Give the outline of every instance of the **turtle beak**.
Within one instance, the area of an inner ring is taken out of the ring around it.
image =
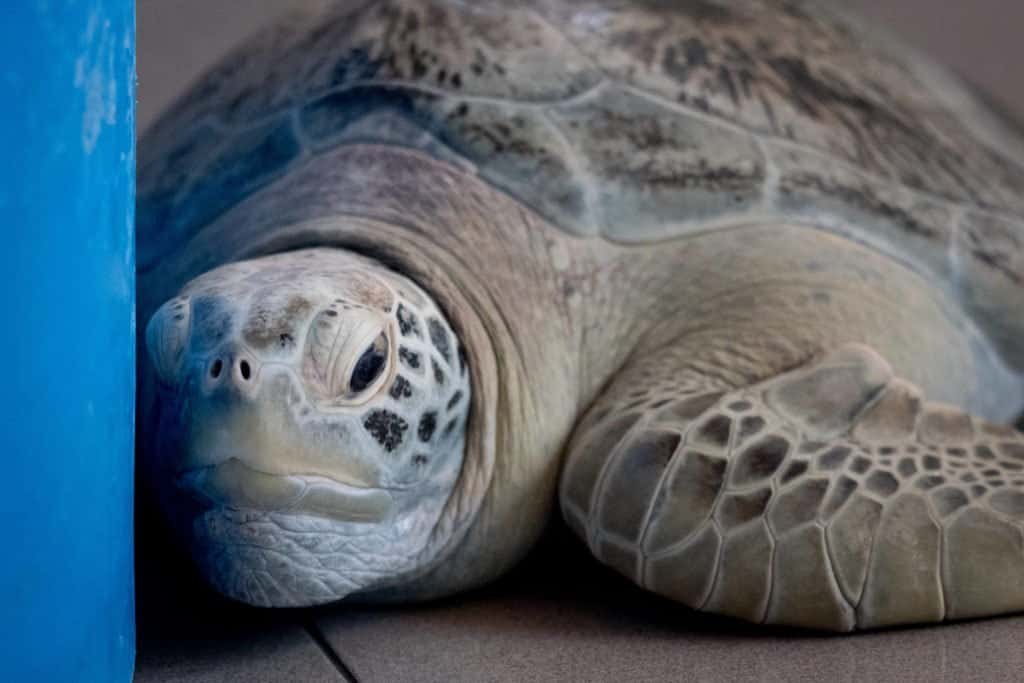
[[[239,354],[219,353],[201,367],[195,366],[177,390],[180,410],[175,431],[182,437],[169,461],[169,475],[184,498],[202,506],[287,514],[304,514],[348,522],[377,523],[389,519],[394,507],[391,493],[381,486],[379,471],[363,466],[356,459],[343,459],[331,448],[328,458],[317,450],[317,442],[302,438],[287,406],[287,376],[274,376],[271,365],[260,367],[256,359],[251,359],[248,377],[240,368]]]
[[[231,458],[220,464],[188,470],[177,477],[177,485],[209,504],[235,508],[284,513],[308,514],[341,521],[371,523],[387,521],[393,508],[391,494],[382,489],[357,487],[320,476],[274,475],[253,469],[236,458]]]

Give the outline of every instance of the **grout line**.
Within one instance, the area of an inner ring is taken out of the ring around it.
[[[358,680],[350,668],[349,668],[332,647],[315,621],[311,621],[304,624],[304,628],[325,656],[339,673],[346,683],[358,683]]]

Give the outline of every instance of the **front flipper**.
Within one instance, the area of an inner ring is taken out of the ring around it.
[[[599,559],[646,588],[695,608],[753,621],[841,631],[998,614],[1024,609],[1024,434],[971,417],[953,407],[924,401],[915,386],[896,377],[880,355],[864,345],[847,345],[812,363],[748,387],[732,388],[727,380],[694,369],[678,372],[680,387],[672,400],[633,396],[620,380],[589,412],[574,437],[560,488],[564,517]]]

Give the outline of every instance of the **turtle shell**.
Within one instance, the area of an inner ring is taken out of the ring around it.
[[[544,0],[517,3],[444,0],[386,0],[297,16],[253,38],[205,76],[149,132],[140,148],[138,254],[142,274],[189,246],[193,237],[230,208],[326,150],[344,144],[379,142],[416,148],[475,172],[571,235],[628,244],[656,243],[723,226],[766,221],[801,222],[867,243],[907,263],[960,300],[1012,362],[1024,368],[1024,315],[1024,135],[989,111],[957,79],[854,19],[794,0],[688,1]]]

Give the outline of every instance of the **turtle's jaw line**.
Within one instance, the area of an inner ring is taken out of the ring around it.
[[[358,487],[325,477],[313,475],[278,475],[261,472],[246,465],[236,458],[231,458],[217,465],[195,468],[180,473],[176,479],[177,486],[206,502],[224,507],[290,514],[305,514],[345,522],[378,523],[387,521],[393,508],[393,499],[389,492],[380,488]]]

